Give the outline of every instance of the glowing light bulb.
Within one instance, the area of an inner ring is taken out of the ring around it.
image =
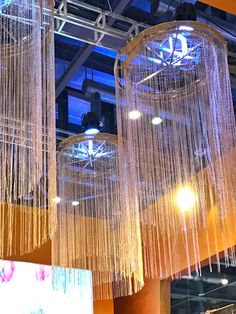
[[[137,110],[133,110],[129,112],[129,117],[131,120],[135,120],[140,118],[141,116],[141,112]]]
[[[154,117],[152,120],[152,124],[154,125],[158,125],[162,123],[163,120],[159,117]]]
[[[191,211],[195,205],[197,200],[196,201],[196,196],[192,189],[189,187],[183,187],[178,190],[176,200],[178,206],[181,212],[185,213]]]
[[[179,30],[186,31],[193,31],[193,27],[185,25],[181,25],[183,26],[179,26]]]
[[[96,128],[91,128],[87,130],[84,132],[86,135],[95,135],[99,133],[99,130]]]
[[[78,201],[72,201],[72,206],[76,206],[79,205],[80,202]]]
[[[221,280],[222,285],[227,285],[229,281],[227,280],[229,279],[223,278]]]
[[[57,204],[59,204],[61,202],[61,198],[57,196],[52,200]]]

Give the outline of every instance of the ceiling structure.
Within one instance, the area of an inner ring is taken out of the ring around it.
[[[134,0],[130,1],[124,0],[119,1],[111,0],[87,0],[83,1],[73,0],[66,1],[64,0],[55,2],[56,72],[56,93],[59,112],[58,111],[60,123],[58,127],[65,129],[70,125],[70,130],[78,130],[78,123],[81,124],[80,117],[88,109],[90,100],[90,93],[93,91],[99,91],[101,95],[102,105],[102,114],[104,115],[104,109],[110,115],[114,113],[115,95],[115,85],[113,71],[114,63],[118,50],[129,40],[136,34],[149,26],[164,22],[173,20],[174,12],[180,3],[178,0],[164,0],[160,1],[155,14],[150,13],[150,3],[148,0],[142,1]],[[229,67],[231,75],[234,101],[236,102],[236,27],[234,21],[235,17],[231,14],[209,6],[205,3],[193,0],[188,2],[194,3],[197,10],[197,20],[209,24],[219,30],[228,41],[229,53]],[[78,103],[73,105],[69,103],[69,108],[65,108],[67,101],[66,91],[72,100],[70,100]],[[67,115],[68,115],[69,121],[64,121]],[[84,83],[88,88],[82,89]],[[77,126],[73,125],[77,119]],[[115,131],[115,126],[113,126],[113,134]]]
[[[81,116],[91,110],[96,111],[99,117],[104,122],[104,131],[111,133],[116,133],[115,105],[116,101],[113,69],[118,50],[129,40],[138,33],[149,26],[173,20],[174,12],[182,1],[170,0],[152,1],[152,12],[150,12],[150,0],[86,0],[82,1],[72,0],[55,0],[55,37],[57,116],[57,141],[81,131]],[[204,313],[208,309],[236,303],[236,269],[232,267],[227,268],[222,260],[222,270],[220,275],[213,265],[213,271],[209,273],[209,267],[203,268],[203,275],[201,279],[195,277],[172,281],[172,314],[178,314],[187,313],[191,314]],[[200,2],[195,0],[191,0],[197,11],[197,20],[211,25],[221,32],[228,42],[228,57],[231,80],[233,99],[236,109],[236,16],[230,13],[236,11],[236,7],[233,7],[233,1],[229,1],[224,11],[220,10],[220,1],[215,1],[217,7],[213,7],[207,4],[212,0],[204,0]],[[93,99],[92,94],[98,90],[102,100]],[[225,286],[220,282],[224,275],[229,280],[229,284]],[[232,8],[228,4],[232,2]]]

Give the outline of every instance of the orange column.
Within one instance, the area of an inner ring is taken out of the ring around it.
[[[113,300],[106,300],[104,301],[95,301],[94,304],[94,314],[114,314],[114,311]]]
[[[166,280],[162,281],[158,280],[147,280],[144,287],[139,293],[129,297],[119,298],[114,300],[114,314],[170,314],[170,281]]]

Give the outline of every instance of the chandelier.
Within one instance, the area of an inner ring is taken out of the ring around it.
[[[166,269],[170,267],[172,275],[184,259],[188,261],[186,265],[191,273],[190,267],[194,264],[196,272],[200,272],[201,249],[199,243],[200,227],[209,256],[212,256],[212,248],[219,252],[219,243],[223,243],[226,264],[234,259],[234,242],[229,244],[230,238],[225,218],[231,213],[235,220],[235,175],[233,171],[235,163],[235,124],[227,60],[226,43],[218,32],[204,24],[186,21],[174,22],[158,25],[146,30],[135,38],[122,49],[115,64],[117,99],[118,136],[127,142],[119,141],[118,146],[120,174],[127,179],[127,196],[132,202],[135,210],[140,212],[145,277],[164,278],[168,276]],[[220,231],[217,235],[215,229],[208,235],[209,216],[214,227],[220,221]],[[177,246],[178,239],[183,239],[183,247]],[[220,266],[218,252],[216,258]]]
[[[56,194],[56,168],[55,126],[54,67],[53,1],[47,0],[40,1],[16,0],[2,0],[0,4],[0,89],[1,93],[0,102],[0,172],[1,176],[0,187],[0,257],[31,252],[42,244],[54,233],[56,225],[56,205],[53,201]]]
[[[60,199],[58,206],[58,228],[52,240],[52,264],[56,266],[68,267],[63,286],[65,290],[70,288],[70,281],[80,280],[76,277],[79,272],[72,270],[76,268],[92,270],[93,274],[94,295],[95,299],[104,299],[129,295],[138,291],[143,285],[143,272],[139,212],[132,208],[126,197],[127,191],[123,178],[119,176],[117,142],[117,136],[104,133],[92,135],[79,134],[63,140],[58,147],[57,164],[58,168],[58,191]],[[63,277],[57,274],[55,282]]]

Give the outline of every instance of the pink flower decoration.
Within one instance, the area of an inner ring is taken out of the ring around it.
[[[14,262],[6,261],[1,261],[0,264],[0,281],[3,282],[9,282],[12,278],[14,274],[15,268]]]
[[[40,265],[39,268],[36,273],[36,279],[40,281],[44,281],[46,277],[47,278],[50,277],[51,273],[51,268],[50,266]]]

